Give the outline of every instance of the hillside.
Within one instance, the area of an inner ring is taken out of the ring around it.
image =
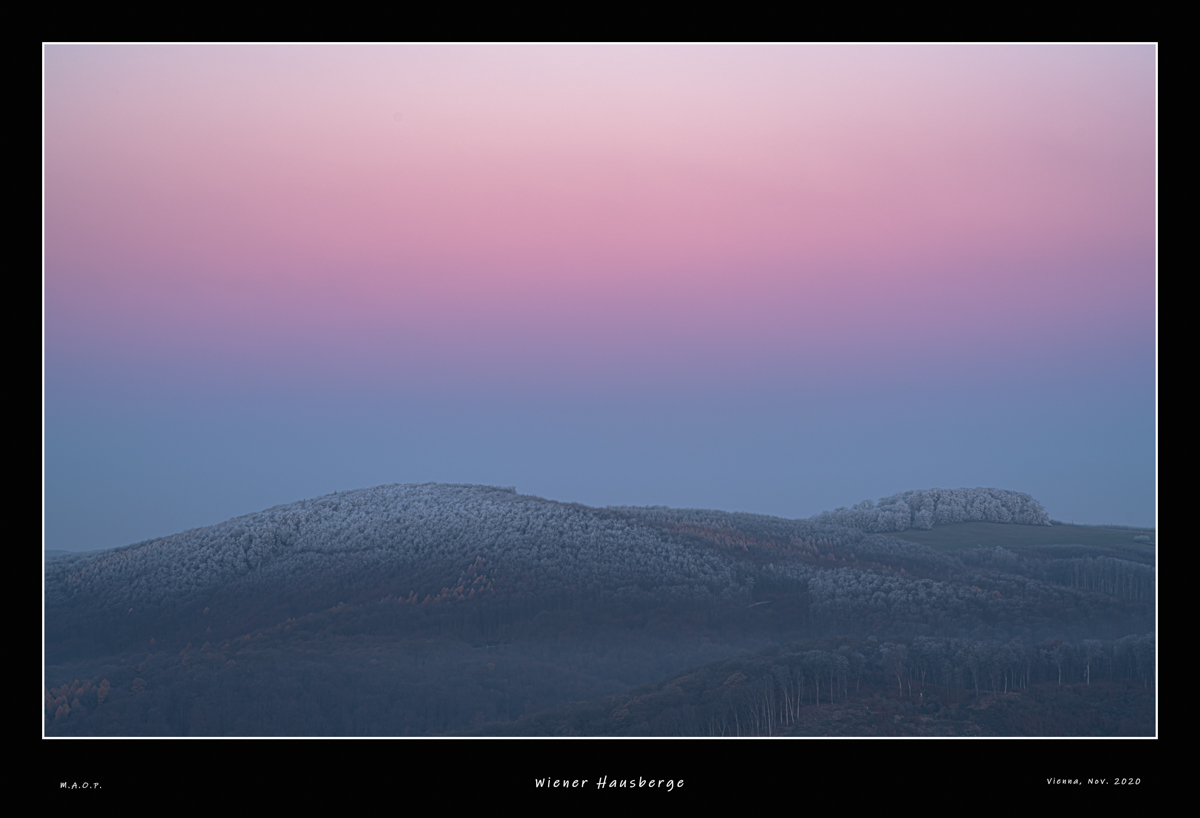
[[[1089,641],[1078,647],[1054,642],[1033,645],[919,638],[912,640],[810,640],[708,663],[616,695],[562,706],[504,723],[487,724],[478,729],[479,735],[622,736],[940,736],[1149,736],[1154,734],[1154,639],[1150,635],[1111,641]]]
[[[911,529],[895,533],[896,537],[940,550],[956,550],[968,548],[1002,546],[1007,548],[1047,545],[1079,545],[1133,552],[1145,552],[1153,547],[1147,543],[1140,543],[1135,538],[1140,537],[1152,539],[1152,532],[1096,526],[1075,525],[1050,527],[1027,525],[1008,525],[984,522],[945,524],[928,530]]]
[[[833,513],[802,520],[708,510],[582,506],[520,494],[507,487],[422,484],[381,486],[284,505],[208,527],[110,550],[62,556],[45,561],[47,688],[67,691],[47,698],[48,731],[81,734],[421,735],[465,732],[482,723],[510,721],[577,700],[595,700],[703,663],[810,638],[957,638],[981,642],[1114,640],[1153,632],[1154,548],[1142,545],[1021,544],[1024,530],[1053,531],[1055,527],[996,521],[1045,515],[1029,496],[991,489],[920,492],[984,519],[882,534],[832,522]],[[908,539],[963,525],[994,529],[993,546],[946,552]],[[71,696],[90,683],[76,709]]]

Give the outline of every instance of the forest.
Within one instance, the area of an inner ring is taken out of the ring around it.
[[[1081,527],[1056,526],[1032,496],[997,488],[910,491],[801,519],[668,507],[591,507],[519,494],[513,487],[395,483],[287,504],[211,526],[104,551],[45,555],[45,735],[704,735],[1124,735],[1153,735],[1156,568],[1154,532],[1128,529],[1080,545]],[[988,547],[939,548],[902,538],[969,525],[990,532]],[[830,708],[853,702],[853,713],[833,721]],[[1031,545],[1017,533],[1046,531]]]

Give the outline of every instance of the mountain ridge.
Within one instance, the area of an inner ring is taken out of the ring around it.
[[[102,621],[120,630],[138,620],[189,616],[216,603],[242,611],[239,621],[327,608],[350,599],[399,599],[408,604],[509,602],[513,600],[566,597],[638,604],[679,603],[707,605],[753,601],[754,587],[780,586],[811,597],[807,610],[826,611],[853,588],[889,586],[891,594],[913,599],[931,593],[947,599],[975,594],[958,581],[981,568],[983,557],[952,556],[915,543],[847,525],[827,513],[803,520],[705,509],[613,506],[599,508],[519,494],[511,487],[426,483],[383,485],[283,504],[213,525],[103,551],[45,561],[47,634],[59,638],[65,620],[78,620],[85,609],[94,626],[78,622],[66,631],[94,632]],[[1031,497],[1013,491],[924,489],[920,497],[959,499],[957,514],[1013,520],[1013,509],[1042,509]],[[1030,565],[1019,579],[992,584],[1007,597],[1030,583],[1051,579],[1046,565]],[[1141,588],[1151,582],[1126,555],[1095,552]],[[895,502],[855,509],[848,519],[871,522],[870,510],[894,516]],[[994,564],[1015,567],[1020,559],[1011,554],[995,556]],[[935,585],[923,591],[912,584],[920,580]],[[960,502],[971,491],[979,502]],[[261,616],[248,614],[258,604]],[[1050,588],[1042,596],[1062,594]]]
[[[742,651],[813,638],[965,639],[969,645],[1003,645],[1018,638],[1048,670],[1037,645],[1050,638],[1082,646],[1100,638],[1116,663],[1130,633],[1141,639],[1154,628],[1155,552],[1153,545],[1037,545],[945,551],[897,537],[836,524],[827,518],[791,519],[756,514],[664,507],[593,507],[519,494],[511,487],[426,483],[377,486],[284,504],[209,526],[122,547],[44,561],[47,712],[55,735],[464,735],[485,722],[505,722],[577,700],[592,700]]]

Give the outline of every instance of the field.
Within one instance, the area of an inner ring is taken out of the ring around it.
[[[908,530],[891,535],[939,550],[959,550],[981,546],[985,547],[1002,546],[1006,548],[1064,544],[1106,547],[1134,545],[1134,536],[1149,535],[1155,542],[1155,534],[1149,531],[1078,525],[1048,526],[1016,525],[980,522],[938,525],[930,530]]]

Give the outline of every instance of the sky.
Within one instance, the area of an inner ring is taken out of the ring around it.
[[[44,548],[78,550],[115,547],[330,492],[390,483],[483,483],[568,502],[713,508],[800,517],[913,488],[989,486],[1031,493],[1055,519],[1147,526],[1156,524],[1156,48],[1151,45],[776,45],[46,45],[43,50]]]

